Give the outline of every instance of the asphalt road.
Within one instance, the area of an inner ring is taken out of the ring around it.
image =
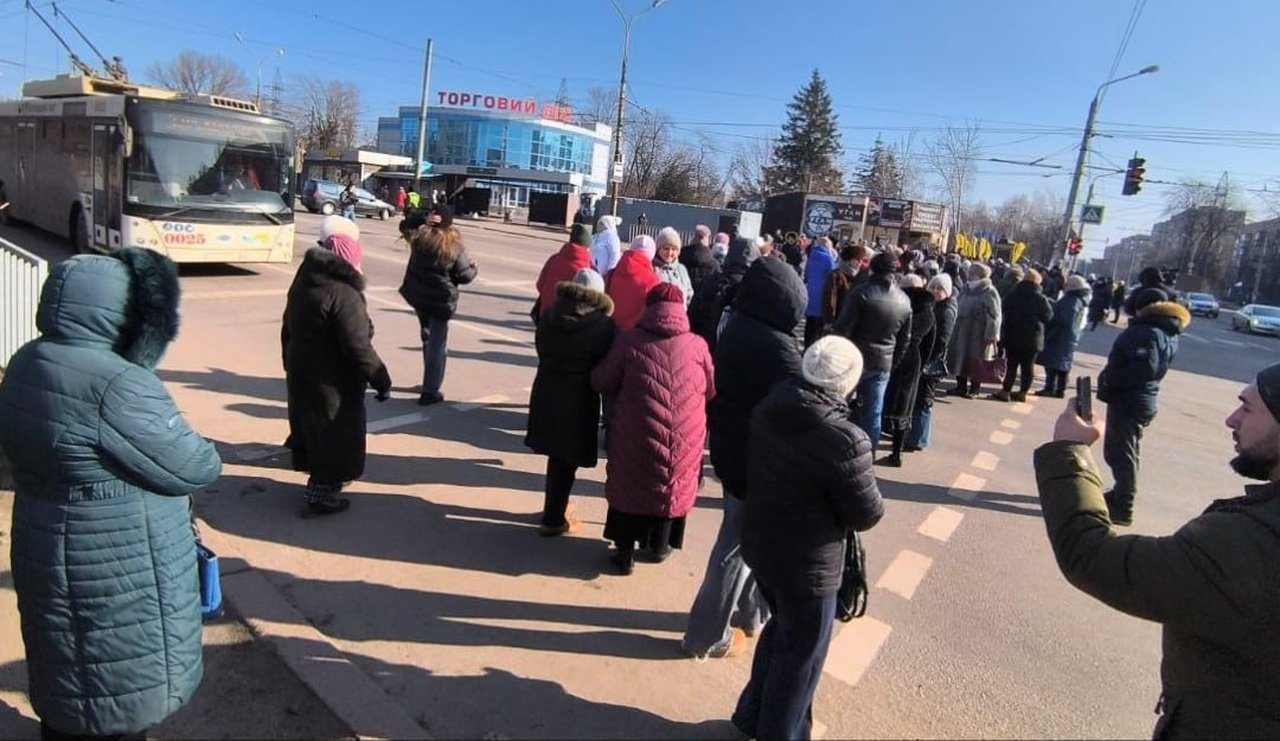
[[[544,461],[522,447],[525,406],[536,363],[528,317],[534,276],[561,237],[548,231],[460,221],[467,246],[480,266],[480,278],[465,290],[451,332],[445,404],[423,410],[413,403],[422,366],[416,320],[396,293],[407,254],[391,223],[363,220],[369,307],[377,329],[375,342],[396,384],[391,402],[370,405],[368,473],[353,488],[353,509],[338,518],[300,518],[300,481],[278,449],[287,431],[278,331],[284,296],[295,266],[184,267],[183,331],[159,371],[198,431],[218,441],[227,465],[223,479],[198,497],[200,515],[326,636],[436,736],[731,738],[725,721],[749,671],[749,658],[695,662],[681,657],[677,643],[719,522],[719,486],[711,477],[690,520],[685,550],[660,566],[643,564],[627,579],[610,574],[603,540],[603,467],[581,473],[574,501],[587,526],[579,537],[542,541],[535,532]],[[819,693],[816,716],[828,737],[1149,737],[1158,689],[1159,627],[1118,614],[1070,588],[1055,568],[1039,514],[1029,457],[1048,438],[1059,400],[1014,404],[974,399],[939,404],[933,449],[909,456],[904,469],[879,471],[888,514],[866,540],[873,587],[868,616],[838,629]],[[1224,318],[1195,321],[1166,383],[1159,416],[1146,436],[1135,532],[1168,534],[1215,498],[1237,494],[1241,483],[1229,470],[1230,440],[1222,424],[1240,387],[1264,364],[1280,359],[1280,340],[1231,334]],[[1095,375],[1118,329],[1106,325],[1085,337],[1076,364]],[[318,218],[299,214],[299,253],[315,240]],[[0,229],[0,235],[39,247],[39,236]]]

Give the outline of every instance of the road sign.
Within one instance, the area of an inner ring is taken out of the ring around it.
[[[622,162],[618,161],[613,163],[611,177],[612,182],[622,182],[624,167]]]
[[[1097,224],[1101,224],[1103,220],[1103,216],[1105,207],[1101,205],[1083,205],[1080,218],[1082,223]]]
[[[433,168],[433,164],[426,161],[421,162],[419,174],[423,175],[428,174],[431,169]]]

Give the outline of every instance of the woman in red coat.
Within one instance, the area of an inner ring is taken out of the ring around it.
[[[654,286],[661,282],[653,267],[653,260],[656,253],[656,244],[652,238],[642,234],[635,238],[616,266],[606,277],[606,292],[615,305],[614,321],[619,331],[625,331],[635,327],[645,312],[646,298]]]
[[[556,253],[549,257],[542,268],[535,285],[538,292],[537,311],[532,314],[535,323],[558,302],[557,290],[560,283],[572,281],[579,271],[590,267],[591,259],[588,247],[591,241],[590,228],[582,224],[573,224],[569,241]]]
[[[621,335],[604,360],[592,373],[592,384],[598,391],[615,397],[608,446],[606,496],[609,505],[604,535],[617,546],[612,560],[622,575],[632,573],[636,543],[648,550],[653,561],[660,562],[682,545],[686,516],[696,501],[706,436],[706,403],[715,395],[713,363],[705,341],[691,332],[680,289],[664,282],[648,293],[643,315],[635,328]]]

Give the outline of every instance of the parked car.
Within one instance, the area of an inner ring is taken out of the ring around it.
[[[310,179],[305,183],[302,193],[302,203],[310,212],[328,215],[341,211],[339,200],[345,186],[339,183],[314,179]],[[354,188],[357,197],[356,210],[357,215],[387,219],[395,210],[394,206],[378,198],[371,192],[362,188]]]
[[[1246,331],[1252,333],[1280,335],[1280,307],[1254,304],[1250,304],[1238,310],[1232,318],[1232,329],[1238,331]]]
[[[1196,293],[1187,293],[1185,297],[1185,305],[1192,315],[1196,315],[1201,314],[1210,318],[1218,318],[1220,311],[1220,306],[1218,301],[1213,295],[1205,293]]]

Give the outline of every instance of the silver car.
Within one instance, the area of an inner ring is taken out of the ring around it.
[[[1280,307],[1264,305],[1252,304],[1239,309],[1232,317],[1232,330],[1261,334],[1280,335]]]
[[[1202,315],[1212,318],[1217,318],[1220,311],[1219,303],[1213,295],[1206,293],[1202,293],[1188,292],[1185,298],[1186,306],[1192,315]]]

